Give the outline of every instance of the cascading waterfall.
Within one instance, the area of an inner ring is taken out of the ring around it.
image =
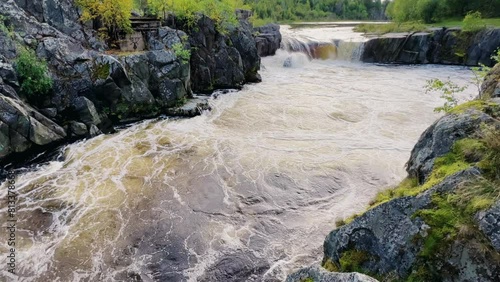
[[[282,31],[283,38],[281,46],[281,49],[291,53],[296,52],[304,53],[309,59],[336,60],[351,61],[360,61],[364,48],[365,38],[335,38],[335,34],[332,34],[332,39],[325,40],[321,38],[317,38],[302,34],[289,27],[284,27]]]

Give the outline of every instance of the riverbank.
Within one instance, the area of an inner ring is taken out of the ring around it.
[[[64,1],[64,5],[53,7],[48,3],[42,2],[42,10],[28,3],[10,0],[0,3],[0,109],[5,113],[0,119],[0,162],[4,164],[20,159],[24,160],[64,143],[114,132],[114,127],[136,121],[157,117],[161,115],[191,117],[209,109],[208,97],[194,97],[192,92],[209,94],[218,89],[240,89],[243,84],[259,82],[260,57],[274,53],[280,44],[279,27],[271,25],[259,38],[248,21],[250,13],[238,12],[239,23],[225,32],[218,31],[214,21],[202,15],[193,26],[188,26],[179,21],[172,27],[163,26],[155,30],[146,30],[141,33],[141,44],[147,46],[144,51],[128,52],[112,51],[93,29],[79,19],[74,1]],[[19,57],[24,51],[29,58],[25,61],[33,68],[35,62],[47,71],[50,88],[42,93],[28,92],[23,88],[24,76],[17,71],[16,66]]]

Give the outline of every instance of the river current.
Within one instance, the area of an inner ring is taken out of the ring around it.
[[[66,146],[61,152],[62,160],[49,162],[32,169],[17,170],[16,185],[20,198],[18,204],[17,256],[19,281],[234,281],[283,281],[287,274],[322,259],[322,242],[338,220],[364,210],[376,193],[396,184],[405,177],[404,165],[421,133],[440,116],[432,110],[445,102],[436,94],[426,94],[423,88],[429,78],[451,79],[463,85],[473,76],[469,69],[449,66],[409,66],[364,64],[356,61],[356,53],[363,39],[349,28],[327,27],[283,28],[285,42],[311,40],[330,42],[339,39],[358,43],[340,45],[335,55],[326,60],[311,60],[304,54],[279,50],[276,56],[262,59],[262,83],[246,85],[243,90],[220,95],[210,100],[212,110],[192,119],[161,119],[140,122],[111,135],[103,135]],[[478,91],[472,86],[460,95],[462,100],[471,98]],[[0,220],[5,223],[7,211],[2,201]],[[6,199],[6,188],[4,183],[0,191],[0,198]],[[1,254],[7,253],[7,246],[2,243]],[[3,231],[0,238],[3,243],[8,239]],[[292,62],[290,67],[282,66],[287,60]],[[4,270],[0,276],[9,277]]]

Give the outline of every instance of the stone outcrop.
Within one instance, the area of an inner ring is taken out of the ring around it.
[[[266,24],[266,25],[259,27],[254,28],[255,37],[258,54],[262,57],[275,55],[276,51],[280,49],[282,38],[280,31],[280,26],[277,24]]]
[[[444,155],[450,152],[453,144],[458,140],[474,135],[480,128],[481,124],[493,122],[492,117],[480,111],[472,110],[460,115],[448,115],[438,120],[427,129],[423,133],[414,147],[407,165],[407,172],[410,177],[416,177],[421,184],[427,179],[431,172],[436,158]]]
[[[299,282],[308,281],[305,279],[311,279],[315,282],[377,282],[377,280],[366,275],[358,273],[342,273],[330,272],[319,266],[312,266],[300,270],[287,277],[286,282]]]
[[[364,50],[361,58],[362,62],[377,63],[430,64],[446,64],[476,66],[480,63],[491,67],[494,63],[490,57],[500,45],[500,29],[487,29],[476,33],[464,32],[459,29],[435,29],[428,32],[408,33],[391,33],[372,39],[365,43]]]
[[[45,146],[51,143],[61,141],[66,137],[66,133],[64,129],[43,115],[33,108],[28,106],[18,99],[14,97],[0,95],[0,158],[5,157],[12,153],[21,153],[35,146]],[[4,85],[0,85],[3,88],[9,88],[9,86]]]
[[[249,12],[239,11],[240,24],[224,33],[218,31],[213,20],[202,15],[193,28],[184,27],[186,31],[165,27],[143,34],[148,51],[132,53],[106,52],[107,45],[96,36],[96,31],[79,20],[81,12],[72,0],[7,0],[0,3],[1,25],[13,30],[0,29],[0,97],[4,106],[17,111],[14,115],[30,120],[29,132],[36,135],[20,135],[25,139],[12,148],[13,140],[21,139],[14,130],[8,128],[18,128],[11,117],[3,121],[2,130],[0,162],[7,155],[20,152],[66,139],[89,137],[113,131],[113,125],[157,116],[161,114],[184,116],[194,116],[210,108],[206,99],[192,99],[192,88],[198,92],[208,92],[222,88],[240,88],[244,83],[261,81],[259,75],[260,61],[251,25],[248,21]],[[37,57],[46,61],[49,69],[49,75],[53,82],[53,88],[47,96],[38,96],[36,100],[23,95],[14,65],[19,46],[23,46],[35,51]],[[173,48],[179,43],[186,49],[193,47],[191,59],[181,58]]]
[[[482,96],[487,97],[495,98],[499,98],[500,96],[500,64],[498,64],[489,72],[487,76],[486,76],[481,88]]]
[[[231,28],[226,33],[222,33],[217,29],[214,21],[202,14],[199,19],[193,27],[189,27],[179,19],[175,21],[176,27],[186,31],[189,36],[189,43],[193,48],[191,54],[191,71],[192,89],[196,92],[211,92],[216,89],[233,88],[238,88],[247,82],[256,82],[260,81],[260,75],[257,73],[260,68],[260,59],[252,32],[252,27],[245,19],[240,19],[240,26]]]

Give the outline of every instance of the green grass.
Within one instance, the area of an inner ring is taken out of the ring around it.
[[[453,19],[449,19],[441,21],[436,23],[429,24],[426,26],[433,27],[462,27],[464,23],[463,24],[463,19],[457,18]],[[500,27],[500,18],[485,18],[487,19],[482,19],[482,20],[486,26],[486,27],[490,27],[494,28],[495,27]]]
[[[429,27],[424,24],[417,22],[396,23],[392,22],[393,23],[381,24],[371,24],[369,23],[365,24],[361,24],[355,27],[353,31],[366,33],[371,34],[377,34],[379,35],[389,33],[400,32],[404,32],[425,31]]]
[[[447,27],[447,28],[454,27],[458,27],[460,28],[464,26],[463,19],[449,19],[445,20],[435,23],[430,24],[426,24],[418,22],[413,22],[397,23],[393,22],[386,24],[360,24],[353,29],[358,32],[373,34],[382,34],[394,32],[412,32],[425,31],[430,28]],[[500,18],[490,18],[486,19],[482,19],[486,27],[492,27],[490,28],[500,27]]]

